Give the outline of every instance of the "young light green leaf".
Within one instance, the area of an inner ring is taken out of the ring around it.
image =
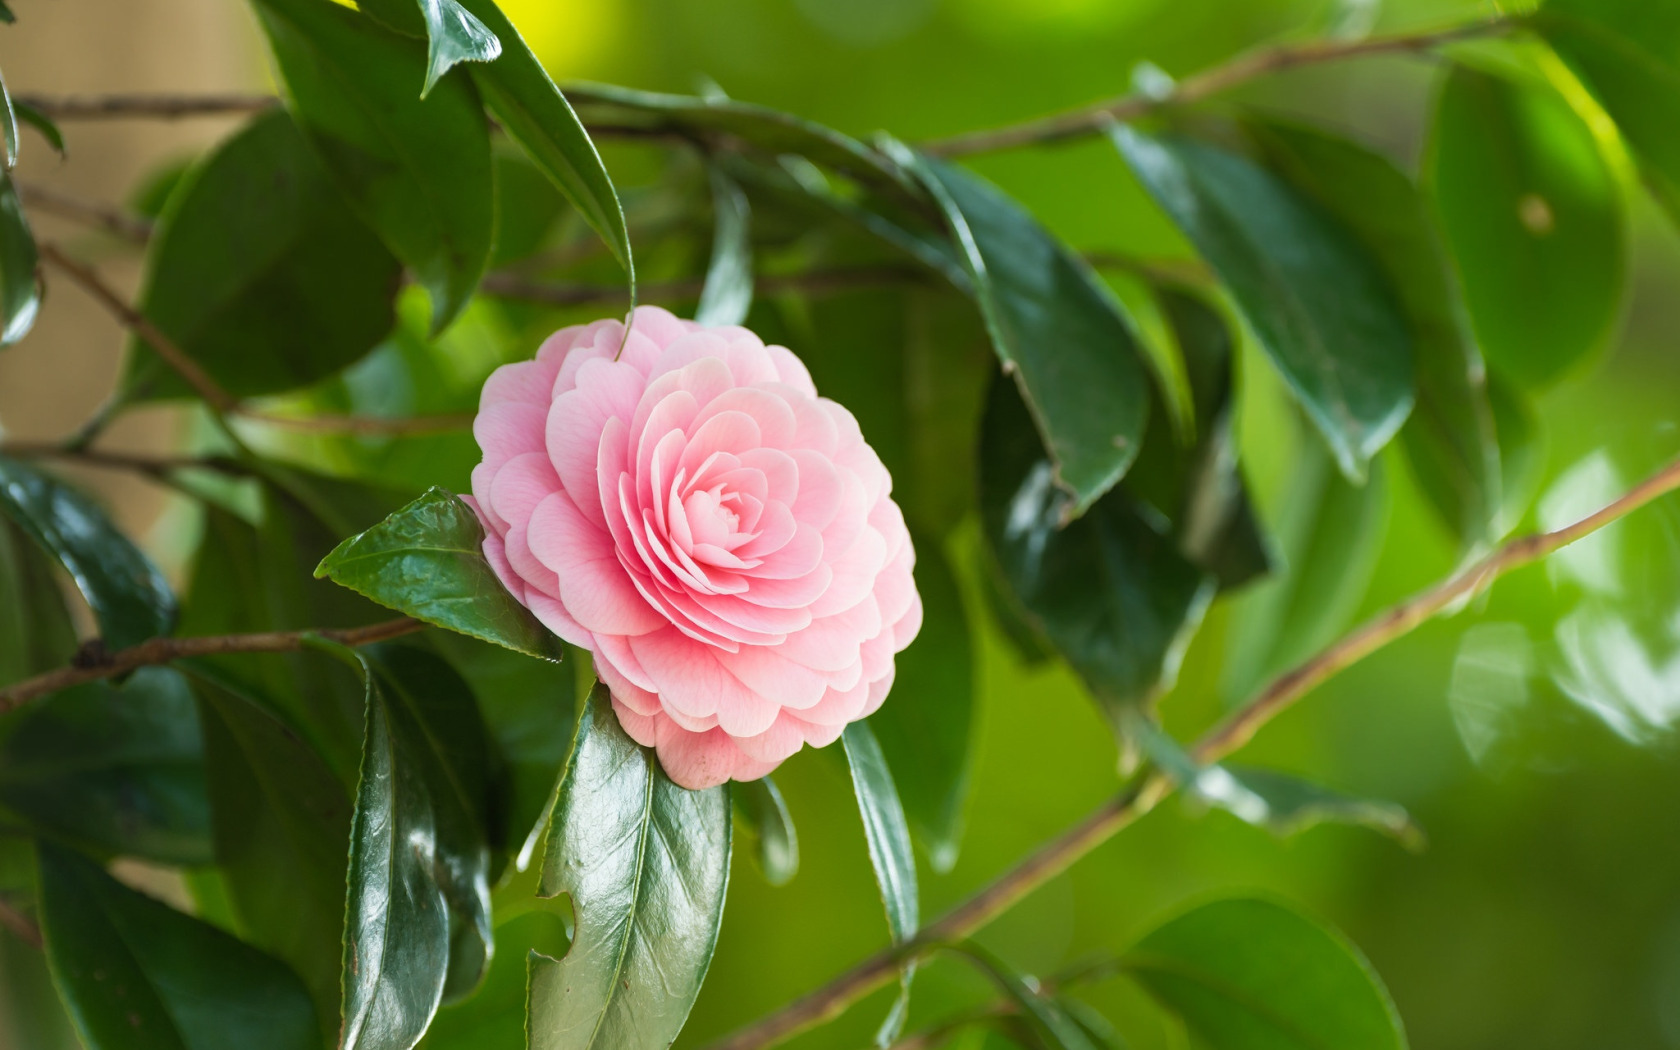
[[[494,206],[488,123],[473,83],[461,77],[441,79],[423,101],[415,96],[414,84],[424,79],[428,59],[422,43],[387,30],[366,15],[323,0],[252,0],[284,81],[288,104],[298,124],[352,206],[431,295],[433,333],[445,327],[467,303],[486,267],[493,236]]]
[[[1025,409],[1011,384],[997,381],[982,429],[980,494],[982,527],[1002,575],[1031,627],[1051,642],[1084,680],[1115,726],[1125,712],[1150,703],[1174,682],[1182,653],[1214,594],[1217,580],[1181,555],[1176,538],[1125,489],[1114,490],[1080,519],[1059,529],[1067,496],[1051,484],[1049,463],[1037,443]]]
[[[1488,362],[1502,374],[1528,387],[1542,386],[1559,378],[1606,343],[1624,291],[1624,218],[1619,186],[1592,130],[1561,95],[1543,84],[1519,83],[1459,65],[1450,71],[1438,99],[1427,166],[1429,185],[1462,279],[1472,322]]]
[[[677,786],[664,774],[653,751],[635,744],[620,728],[605,686],[598,685],[582,710],[572,754],[551,823],[542,876],[540,896],[570,895],[577,926],[570,950],[560,960],[535,952],[530,955],[528,1025],[530,1050],[590,1050],[669,1046],[683,1026],[712,959],[726,896],[731,846],[730,802],[724,786],[694,792]]]
[[[281,391],[314,383],[366,355],[391,331],[401,266],[370,229],[349,209],[286,112],[276,110],[258,115],[193,171],[171,200],[150,244],[141,311],[227,391],[241,397]],[[126,385],[133,399],[188,397],[194,392],[137,337],[131,340]]]
[[[738,325],[744,322],[750,309],[753,295],[753,275],[749,204],[746,196],[735,182],[716,166],[710,168],[714,221],[713,245],[710,262],[694,319],[707,325]]]
[[[1386,989],[1363,956],[1342,935],[1281,904],[1262,899],[1236,897],[1200,906],[1148,933],[1122,957],[1122,968],[1169,1010],[1177,1014],[1207,1050],[1247,1050],[1260,1046],[1282,1050],[1404,1050],[1406,1041],[1401,1021]]]
[[[962,253],[995,348],[1006,372],[1013,376],[1051,455],[1051,480],[1073,497],[1060,508],[1069,520],[1085,512],[1126,473],[1141,447],[1148,410],[1148,376],[1117,300],[1078,257],[1047,232],[1025,210],[988,183],[961,170],[895,145],[893,157],[916,177],[939,206]]]
[[[164,576],[136,546],[119,532],[90,498],[21,462],[0,458],[0,512],[63,566],[94,613],[105,645],[114,650],[168,633],[176,620],[176,600]]]
[[[777,887],[787,884],[797,872],[799,859],[798,838],[789,810],[778,788],[768,775],[757,780],[731,785],[731,796],[735,815],[748,834],[748,844],[755,862],[769,884]]]
[[[1386,158],[1355,143],[1306,126],[1251,116],[1244,123],[1268,166],[1332,215],[1365,246],[1397,295],[1414,339],[1417,402],[1401,433],[1402,443],[1426,495],[1466,548],[1492,539],[1501,502],[1499,454],[1488,397],[1486,369],[1470,328],[1457,276],[1449,264],[1429,207],[1413,182]]]
[[[327,578],[381,604],[432,624],[534,656],[558,661],[562,645],[507,591],[482,553],[483,528],[473,511],[453,495],[435,488],[375,526],[342,542],[315,569],[316,578]]]
[[[1354,239],[1314,204],[1287,185],[1241,157],[1189,139],[1150,136],[1118,124],[1109,133],[1137,177],[1218,274],[1263,347],[1308,412],[1350,478],[1362,480],[1370,460],[1400,428],[1413,401],[1411,334],[1380,273]]]
[[[129,854],[168,864],[199,865],[212,861],[210,811],[206,796],[205,761],[192,695],[179,674],[163,667],[140,670],[120,688],[95,682],[51,695],[7,720],[0,743],[0,803],[37,832],[105,854]]]
[[[1057,1001],[1039,993],[1035,987],[993,953],[973,942],[968,942],[949,949],[972,963],[993,980],[1015,1006],[1027,1032],[1038,1050],[1099,1050],[1085,1030]]]
[[[440,1004],[451,964],[451,930],[448,901],[438,881],[438,830],[434,805],[420,761],[420,750],[408,721],[385,697],[373,672],[356,652],[324,641],[321,648],[359,670],[366,684],[366,727],[362,766],[351,826],[342,962],[342,1050],[383,1050],[388,1047],[411,1047],[420,1039]]]
[[[199,698],[216,861],[241,935],[287,963],[306,980],[326,1042],[337,1041],[341,994],[339,974],[352,803],[349,792],[296,728],[283,721],[277,702],[256,686],[235,680],[212,667],[195,662],[187,667]]]
[[[1235,600],[1228,654],[1221,685],[1227,703],[1233,705],[1245,700],[1264,679],[1298,663],[1332,640],[1354,614],[1370,583],[1387,525],[1389,510],[1388,482],[1379,460],[1363,488],[1354,486],[1335,472],[1327,456],[1311,447],[1305,449],[1282,505],[1282,518],[1276,530],[1284,561],[1277,575]]]
[[[913,834],[936,872],[948,872],[956,861],[963,828],[963,808],[968,796],[977,722],[972,643],[957,583],[943,550],[935,539],[917,536],[915,578],[923,606],[923,620],[917,643],[897,656],[893,694],[868,721],[890,769]]]
[[[908,826],[896,787],[881,748],[866,721],[849,723],[841,735],[865,832],[865,840],[885,909],[892,943],[905,944],[919,929],[919,894]],[[916,967],[914,961],[907,961],[900,968],[900,993],[876,1033],[875,1044],[885,1049],[898,1039],[907,1018],[911,986]]]
[[[57,124],[34,106],[18,100],[13,100],[13,110],[18,120],[33,127],[48,143],[61,158],[67,158],[67,149],[63,135]]]
[[[37,275],[38,255],[33,235],[25,218],[15,185],[7,174],[0,172],[0,348],[20,341],[32,328],[41,304],[41,291]]]
[[[38,843],[42,930],[49,966],[79,1034],[89,1050],[125,1050],[136,1047],[178,1050],[234,1044],[252,1050],[318,1050],[321,1044],[314,1011],[305,988],[284,964],[197,920],[121,884],[94,863],[50,842]]]
[[[502,42],[503,54],[491,63],[469,67],[487,106],[503,128],[547,174],[601,237],[626,271],[634,299],[635,273],[630,242],[619,197],[590,137],[567,100],[519,34],[493,0],[461,0],[464,7],[473,14]]]

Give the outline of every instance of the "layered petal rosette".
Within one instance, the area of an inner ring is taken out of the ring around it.
[[[894,656],[916,636],[923,611],[911,577],[915,554],[887,472],[845,407],[818,396],[807,370],[787,348],[766,345],[744,327],[705,327],[652,307],[640,307],[627,337],[616,319],[564,329],[546,340],[534,360],[501,367],[486,381],[474,430],[484,458],[472,474],[473,505],[486,527],[485,553],[511,592],[562,639],[590,650],[623,728],[640,744],[655,747],[669,777],[689,789],[760,777],[805,745],[824,746],[883,702],[894,677]]]

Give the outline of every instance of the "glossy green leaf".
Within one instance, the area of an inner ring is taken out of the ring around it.
[[[603,239],[625,270],[634,296],[635,274],[629,238],[619,197],[594,145],[572,107],[526,43],[493,0],[462,0],[463,6],[472,13],[502,42],[503,54],[493,62],[469,67],[490,111],[504,129],[546,173]]]
[[[527,1050],[525,1023],[529,957],[534,952],[553,959],[564,955],[569,945],[566,919],[552,910],[542,909],[524,912],[497,925],[495,933],[498,950],[482,987],[471,998],[442,1007],[419,1045],[419,1050]]]
[[[791,815],[779,790],[772,779],[767,775],[757,780],[731,785],[731,796],[735,815],[747,834],[750,854],[768,883],[778,887],[787,884],[797,872],[799,860],[798,837]]]
[[[39,844],[42,933],[54,979],[88,1050],[178,1050],[233,1045],[252,1050],[316,1050],[321,1045],[314,1011],[301,981],[284,964],[199,921],[117,882],[91,861],[49,843]]]
[[[105,683],[90,683],[52,695],[7,719],[0,734],[0,802],[36,832],[107,854],[129,854],[171,864],[202,864],[211,861],[210,818],[198,718],[189,689],[178,674],[162,667],[138,670],[120,689]]]
[[[1238,458],[1234,428],[1236,350],[1231,330],[1218,310],[1188,292],[1163,287],[1154,293],[1162,325],[1167,329],[1188,399],[1189,443],[1177,439],[1171,418],[1153,416],[1143,451],[1124,484],[1125,489],[1170,523],[1181,556],[1216,577],[1222,590],[1238,587],[1270,571],[1270,548],[1258,524]]]
[[[1265,679],[1299,663],[1333,640],[1354,614],[1369,587],[1388,522],[1390,500],[1386,476],[1379,462],[1364,487],[1355,487],[1338,474],[1323,453],[1311,448],[1303,451],[1284,499],[1276,532],[1283,559],[1276,576],[1239,598],[1232,608],[1233,624],[1228,635],[1229,652],[1221,683],[1227,704],[1241,703]]]
[[[1618,184],[1592,130],[1561,95],[1544,85],[1515,82],[1459,65],[1451,70],[1438,99],[1427,166],[1429,184],[1462,279],[1472,322],[1487,361],[1499,372],[1530,388],[1553,382],[1605,344],[1620,304],[1624,283],[1623,210]]]
[[[1401,432],[1402,443],[1425,494],[1463,544],[1469,546],[1492,539],[1501,502],[1499,454],[1488,397],[1486,369],[1471,331],[1456,272],[1451,267],[1428,205],[1413,182],[1386,158],[1355,143],[1306,126],[1251,117],[1245,124],[1268,166],[1325,209],[1364,245],[1395,291],[1414,339],[1416,404]]]
[[[485,269],[493,239],[494,199],[488,124],[477,92],[465,77],[445,78],[421,101],[413,87],[424,80],[428,59],[423,44],[385,29],[366,16],[326,0],[252,0],[276,60],[293,116],[351,205],[412,272],[431,297],[433,333],[445,327],[467,303]]]
[[[996,351],[1007,373],[1013,376],[1051,455],[1052,481],[1074,497],[1061,508],[1068,518],[1080,516],[1122,477],[1140,451],[1148,409],[1148,376],[1118,302],[1081,259],[1048,233],[1025,210],[988,183],[957,168],[899,148],[897,159],[915,174],[940,207],[962,252]]]
[[[10,9],[8,3],[0,2],[0,22],[8,24],[15,23],[16,19],[15,15]]]
[[[1342,935],[1281,904],[1262,899],[1235,898],[1200,906],[1146,934],[1121,960],[1125,970],[1168,1009],[1177,1014],[1207,1050],[1326,1050],[1400,1050],[1407,1045],[1401,1022],[1390,997],[1370,965]]]
[[[868,722],[888,763],[911,829],[936,872],[948,872],[957,860],[977,733],[977,700],[973,670],[974,652],[961,597],[951,566],[937,541],[918,536],[915,578],[923,609],[922,626],[915,643],[896,657],[893,692]]]
[[[981,432],[981,511],[984,533],[1004,580],[1030,627],[1053,644],[1081,676],[1115,725],[1124,713],[1151,702],[1174,682],[1183,649],[1199,624],[1216,587],[1216,579],[1184,558],[1167,526],[1123,489],[1112,492],[1080,519],[1059,529],[1068,497],[1052,485],[1050,464],[1034,439],[1031,422],[1011,383],[996,381]]]
[[[489,895],[490,831],[498,777],[488,732],[468,684],[440,657],[411,645],[385,644],[363,651],[379,678],[380,693],[395,711],[392,719],[405,724],[412,761],[420,770],[432,804],[436,840],[434,877],[450,908],[450,961],[443,1001],[454,1001],[471,992],[484,975],[493,951]]]
[[[1680,215],[1680,143],[1671,131],[1680,119],[1680,19],[1673,5],[1642,0],[1547,0],[1529,21],[1581,79],[1614,121],[1618,132],[1643,163],[1649,183],[1672,217]]]
[[[1350,478],[1362,479],[1370,460],[1400,428],[1413,402],[1412,337],[1385,280],[1359,244],[1318,206],[1263,169],[1233,154],[1187,139],[1151,136],[1118,124],[1109,133],[1137,177],[1217,273],[1262,346],[1308,412]]]
[[[7,684],[67,664],[77,648],[77,634],[47,556],[23,532],[0,515],[0,612],[0,684]]]
[[[547,841],[540,894],[546,898],[568,893],[577,922],[571,949],[559,960],[534,952],[530,957],[528,1032],[530,1050],[630,1050],[668,1046],[681,1030],[708,969],[721,923],[729,871],[731,843],[730,803],[724,786],[694,792],[678,787],[664,774],[652,749],[640,747],[620,729],[605,686],[597,686],[584,706]]]
[[[306,980],[326,1041],[335,1043],[339,1026],[341,990],[339,975],[352,804],[349,792],[300,733],[280,717],[276,703],[257,688],[195,663],[189,667],[199,698],[216,861],[239,932],[253,944],[283,960]]]
[[[13,108],[17,119],[35,129],[61,158],[67,158],[67,149],[63,135],[57,124],[34,106],[14,99]]]
[[[751,306],[753,294],[753,270],[749,204],[740,187],[716,166],[710,170],[714,221],[712,254],[694,320],[707,325],[736,325],[744,323]]]
[[[419,7],[424,19],[428,44],[428,60],[425,84],[421,92],[422,99],[427,96],[441,77],[455,65],[464,62],[492,62],[502,54],[502,46],[495,34],[480,20],[454,0],[419,0]]]
[[[1038,1050],[1098,1050],[1098,1046],[1079,1023],[1055,1000],[1039,993],[1034,985],[988,950],[971,941],[951,949],[978,967],[997,985],[1018,1011],[1025,1033]]]
[[[37,275],[38,257],[34,238],[24,214],[15,185],[7,174],[0,173],[0,348],[20,341],[32,328],[41,304],[41,290]]]
[[[102,510],[87,496],[24,463],[0,458],[0,512],[61,564],[88,603],[98,623],[102,639],[109,649],[123,648],[169,632],[176,619],[176,600],[167,582],[149,559],[111,523]]]
[[[362,769],[352,817],[342,963],[342,1050],[378,1050],[411,1047],[419,1040],[440,1005],[452,959],[450,907],[439,881],[438,824],[420,757],[422,749],[405,714],[386,699],[373,672],[363,663],[367,717]],[[346,663],[361,663],[357,653],[335,647]]]
[[[558,660],[561,654],[560,642],[505,589],[482,552],[483,529],[474,512],[455,496],[435,488],[384,521],[344,541],[320,562],[315,577],[329,579],[370,599],[432,624],[535,656]]]
[[[919,894],[908,823],[895,784],[879,744],[866,721],[851,722],[841,734],[864,829],[866,844],[886,914],[892,944],[905,944],[920,927]],[[915,963],[909,960],[901,966],[899,995],[875,1035],[876,1045],[885,1048],[897,1040],[907,1016]]]
[[[361,358],[392,328],[401,265],[344,202],[286,113],[276,110],[261,114],[195,169],[171,201],[150,244],[141,309],[222,387],[238,397],[270,393],[310,384]],[[126,384],[133,397],[144,399],[190,396],[195,392],[136,336],[131,342]]]

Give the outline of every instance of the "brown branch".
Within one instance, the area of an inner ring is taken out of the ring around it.
[[[1184,79],[1169,93],[1160,96],[1134,93],[1076,109],[1010,126],[962,134],[921,144],[921,150],[938,156],[963,156],[1055,141],[1096,133],[1112,122],[1131,121],[1171,106],[1189,105],[1267,75],[1310,65],[1376,55],[1428,54],[1450,43],[1507,32],[1519,23],[1508,16],[1434,31],[1371,37],[1358,40],[1314,40],[1259,49],[1239,55],[1235,59]]]
[[[822,987],[712,1045],[707,1050],[759,1050],[837,1016],[862,997],[894,979],[902,959],[921,956],[941,943],[965,938],[1154,807],[1174,789],[1169,778],[1154,771],[1002,875],[902,946],[876,954]],[[1514,539],[1451,578],[1387,610],[1275,680],[1246,705],[1201,738],[1191,749],[1198,761],[1213,762],[1246,744],[1259,728],[1326,679],[1384,645],[1407,634],[1435,614],[1490,585],[1499,576],[1540,559],[1680,488],[1680,460],[1676,460],[1596,513],[1559,530]]]
[[[88,652],[79,655],[76,663],[0,688],[0,714],[35,699],[80,684],[122,675],[142,667],[165,664],[183,658],[242,653],[273,653],[301,651],[307,638],[320,637],[353,647],[375,643],[415,632],[427,625],[407,616],[363,627],[343,629],[323,629],[177,638],[155,638],[113,653]]]
[[[135,118],[177,119],[185,117],[242,114],[260,111],[278,104],[278,99],[270,94],[233,94],[213,95],[132,94],[93,96],[20,96],[17,101],[31,106],[53,121],[91,120]]]
[[[14,179],[23,203],[39,211],[97,227],[125,240],[144,245],[151,235],[153,225],[150,220],[102,203],[88,201],[54,189]]]
[[[37,949],[44,947],[41,931],[37,923],[15,908],[10,902],[0,899],[0,926],[3,926],[21,941]]]

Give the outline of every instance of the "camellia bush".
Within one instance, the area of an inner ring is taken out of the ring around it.
[[[800,840],[774,771],[801,748],[827,748],[848,770],[885,913],[881,951],[715,1045],[758,1050],[821,1025],[883,987],[877,1044],[928,1047],[978,1028],[1028,1050],[1118,1049],[1125,1036],[1070,991],[1121,975],[1208,1048],[1401,1048],[1404,1026],[1379,977],[1347,938],[1281,899],[1205,899],[1085,968],[1031,979],[971,934],[1176,792],[1286,834],[1316,821],[1351,821],[1411,842],[1407,813],[1274,771],[1222,764],[1271,719],[1328,677],[1529,564],[1680,487],[1676,464],[1553,531],[1512,536],[1535,496],[1536,395],[1607,339],[1622,288],[1623,194],[1639,180],[1664,208],[1680,202],[1680,4],[1669,0],[1551,0],[1528,12],[1387,38],[1332,35],[1260,50],[1176,83],[1150,67],[1115,101],[934,142],[855,137],[715,92],[683,97],[588,83],[558,88],[493,0],[253,0],[281,97],[8,98],[1,88],[8,172],[20,150],[63,149],[79,121],[240,113],[242,123],[203,157],[157,173],[121,208],[0,186],[0,341],[22,355],[44,293],[78,285],[130,333],[126,367],[111,399],[62,444],[0,444],[0,776],[5,926],[41,949],[63,1011],[86,1048],[662,1050],[678,1037],[707,974],[733,878],[794,879]],[[977,715],[973,663],[982,617],[1027,660],[1065,661],[1116,734],[1112,799],[941,917],[921,914],[916,865],[948,871],[960,851]],[[1073,251],[963,158],[1078,138],[1106,141],[1200,258],[1188,264]],[[1225,90],[1302,65],[1396,53],[1440,60],[1427,153],[1419,174],[1345,135],[1228,103]],[[1359,532],[1400,460],[1462,554],[1461,571],[1342,635],[1367,553]],[[1245,345],[1282,381],[1302,424],[1295,535],[1267,535],[1249,498],[1235,417]],[[1165,731],[1156,710],[1209,609],[1271,577],[1264,600],[1241,603],[1243,701],[1193,742]],[[88,464],[143,474],[185,496],[202,525],[177,581],[58,470]],[[145,253],[139,296],[113,291],[94,256],[31,235],[35,207],[86,220]],[[938,955],[975,967],[997,990],[983,1009],[906,1028],[919,967]],[[150,458],[99,440],[113,418],[159,401],[192,406],[179,454]],[[179,870],[194,907],[164,903],[110,873],[118,857]],[[617,186],[594,145],[609,140],[629,158]],[[978,522],[972,565],[952,535]]]

